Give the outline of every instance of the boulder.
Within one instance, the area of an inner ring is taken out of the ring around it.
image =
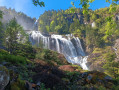
[[[8,84],[10,80],[9,72],[7,68],[3,66],[0,66],[0,90],[4,90],[5,88]]]

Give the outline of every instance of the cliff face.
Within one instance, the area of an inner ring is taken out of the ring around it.
[[[118,38],[115,42],[114,46],[113,46],[116,56],[115,61],[118,62],[119,62],[119,40]]]
[[[3,13],[3,17],[2,22],[5,24],[9,22],[9,20],[10,20],[15,17],[19,25],[20,24],[24,29],[25,30],[33,30],[37,27],[33,24],[35,23],[35,19],[33,19],[30,17],[29,17],[23,13],[21,12],[17,12],[13,9],[9,8],[8,10],[6,7],[0,7],[0,9]]]
[[[87,63],[88,66],[91,71],[93,70],[102,71],[100,72],[105,72],[106,69],[110,67],[107,66],[112,64],[110,63],[117,63],[117,65],[119,60],[118,56],[119,58],[119,53],[118,52],[119,48],[117,47],[119,44],[119,42],[117,42],[119,40],[116,40],[115,46],[114,44],[113,48],[112,46],[107,46],[104,48],[94,48],[94,51],[90,54],[88,58]],[[116,67],[115,65],[114,67]]]

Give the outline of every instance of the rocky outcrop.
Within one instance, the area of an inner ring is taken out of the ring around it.
[[[10,79],[9,73],[6,67],[2,66],[0,66],[0,90],[4,90],[8,83],[9,83]]]
[[[115,42],[114,46],[113,46],[116,56],[115,61],[119,61],[119,40],[118,38]]]
[[[87,62],[87,66],[88,66],[90,71],[96,70],[99,71],[103,72],[104,71],[102,67],[105,61],[101,56],[101,54],[99,53],[95,53],[90,55],[89,56]]]
[[[94,50],[89,56],[87,60],[87,65],[89,68],[89,70],[93,71],[91,70],[95,70],[103,72],[104,71],[103,66],[105,63],[105,61],[106,63],[109,57],[115,56],[115,54],[113,48],[110,46],[108,46],[104,48],[94,48]],[[112,56],[111,56],[111,55],[112,55]]]
[[[104,87],[111,88],[113,85],[113,79],[109,76],[101,72],[95,71],[91,71],[89,72],[85,72],[81,74],[80,78],[77,82],[78,84],[84,86],[88,84],[89,85],[93,85],[91,86],[95,85],[106,86]],[[92,89],[91,88],[91,90],[92,90]]]
[[[8,10],[6,7],[0,7],[0,9],[4,14],[3,15],[3,19],[2,20],[3,24],[5,24],[9,22],[9,21],[15,17],[18,23],[19,24],[26,30],[36,30],[37,29],[37,25],[33,24],[35,23],[35,20],[30,17],[29,17],[23,13],[21,12],[17,12],[13,9],[9,8]]]

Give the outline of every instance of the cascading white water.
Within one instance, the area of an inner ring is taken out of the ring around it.
[[[42,40],[42,43],[44,48],[53,50],[63,54],[69,63],[76,64],[80,65],[84,70],[88,70],[87,64],[86,66],[88,56],[86,56],[84,51],[83,50],[82,45],[81,47],[81,43],[78,37],[74,37],[73,35],[67,35],[65,36],[66,38],[62,37],[64,36],[59,35],[54,35],[54,34],[50,36],[46,36],[42,35],[39,31],[31,31],[30,37],[30,41],[31,41],[33,45],[35,44],[39,45]],[[66,39],[67,37],[69,39]]]

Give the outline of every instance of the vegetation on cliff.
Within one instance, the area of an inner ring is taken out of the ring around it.
[[[39,17],[39,30],[42,32],[49,33],[66,34],[72,34],[72,33],[76,36],[77,36],[81,39],[82,39],[86,42],[86,46],[93,47],[104,47],[106,45],[112,44],[115,39],[118,38],[119,34],[117,33],[119,32],[118,25],[118,16],[119,6],[116,6],[116,10],[117,11],[113,12],[113,16],[111,12],[109,12],[109,8],[102,8],[94,11],[90,10],[88,10],[88,14],[83,14],[83,10],[78,8],[74,9],[76,13],[70,12],[70,9],[64,10],[60,10],[56,11],[54,10],[50,11],[46,11],[44,14]],[[111,18],[112,17],[114,18]]]

